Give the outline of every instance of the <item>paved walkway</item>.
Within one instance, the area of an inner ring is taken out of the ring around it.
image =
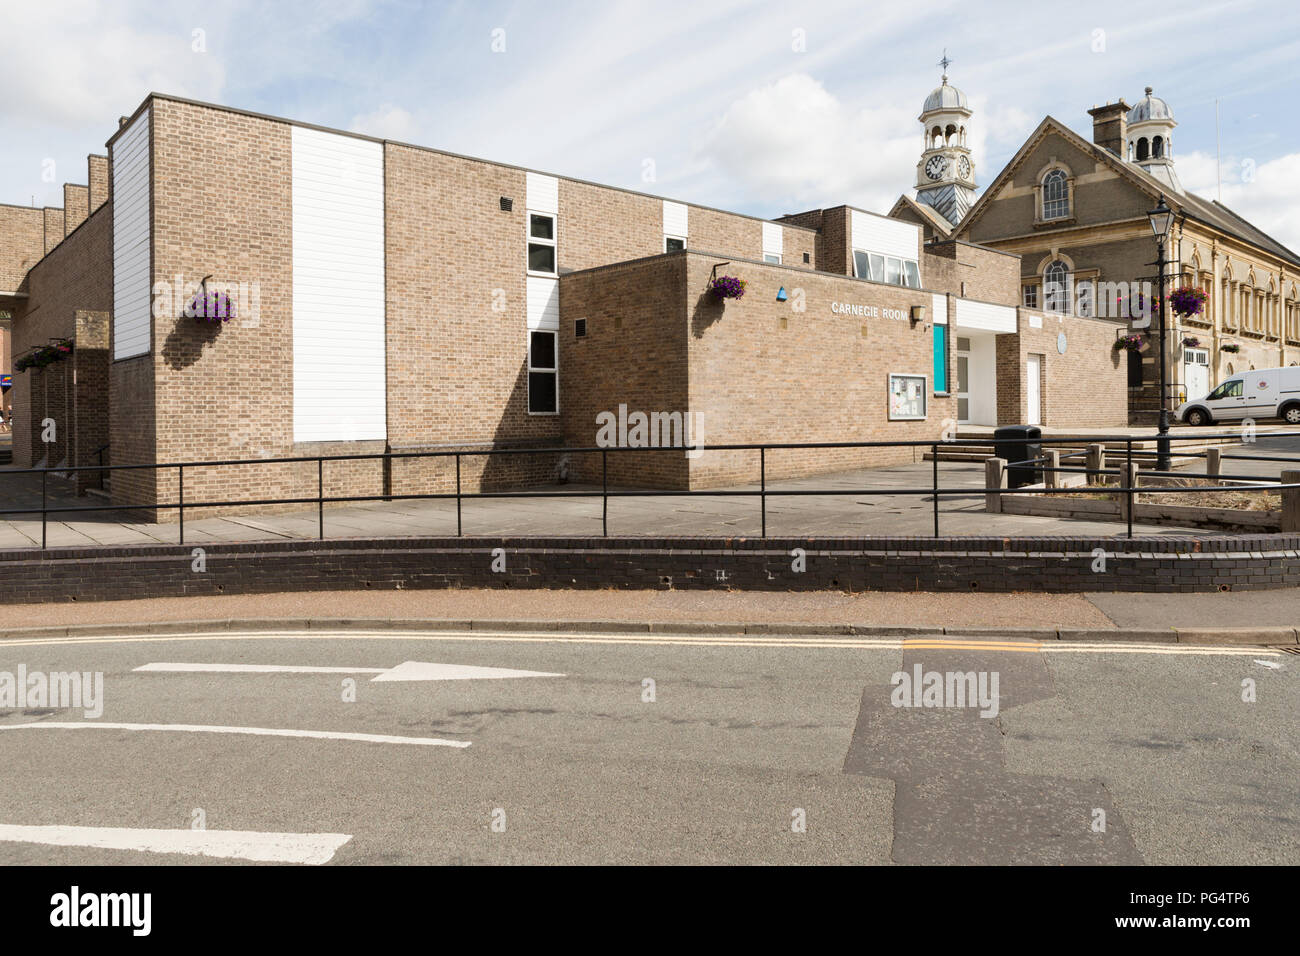
[[[851,471],[796,480],[768,482],[767,533],[771,536],[933,535],[934,527],[932,496],[863,493],[931,486],[931,462]],[[691,497],[610,497],[607,529],[611,535],[653,536],[674,535],[758,536],[761,529],[759,497],[711,495]],[[495,498],[464,501],[462,518],[465,535],[589,536],[602,534],[600,486],[570,484],[532,490],[596,491],[596,498]],[[1126,529],[1117,522],[985,513],[982,492],[960,490],[984,487],[983,463],[945,462],[940,464],[940,487],[955,490],[941,496],[939,531],[945,535],[1118,535]],[[325,537],[439,536],[456,535],[455,500],[379,502],[326,507]],[[230,515],[185,521],[185,543],[227,542],[318,537],[317,509],[310,508],[284,515]],[[46,532],[49,547],[177,543],[176,523],[155,524],[126,520],[111,512],[61,521],[50,519]],[[36,475],[7,474],[0,471],[0,510],[40,506],[40,482]],[[0,517],[0,548],[24,548],[41,544],[40,516]],[[99,499],[74,497],[56,480],[49,481],[50,501],[57,507],[83,506]],[[1198,534],[1196,529],[1136,524],[1135,532],[1154,534]],[[781,496],[780,490],[837,489],[835,496]],[[758,491],[756,483],[735,490]]]

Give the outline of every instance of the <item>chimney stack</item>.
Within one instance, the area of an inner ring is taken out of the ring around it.
[[[1093,118],[1093,143],[1107,149],[1123,159],[1124,155],[1127,127],[1127,114],[1131,108],[1121,97],[1116,103],[1093,108],[1088,111]]]

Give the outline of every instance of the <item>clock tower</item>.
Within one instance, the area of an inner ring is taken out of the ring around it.
[[[973,205],[975,188],[974,165],[967,143],[969,121],[972,114],[964,93],[949,84],[945,73],[940,87],[934,89],[925,100],[919,120],[924,130],[924,148],[917,166],[917,202],[931,206],[953,225],[957,225]],[[949,61],[945,57],[943,64],[945,70]]]

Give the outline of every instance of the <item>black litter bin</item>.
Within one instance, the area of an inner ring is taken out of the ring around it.
[[[995,456],[1009,462],[1007,473],[1008,488],[1016,488],[1043,481],[1041,465],[1037,460],[1043,458],[1040,427],[1029,425],[1016,425],[997,427],[994,434]],[[1018,465],[1014,463],[1030,461],[1034,464]]]

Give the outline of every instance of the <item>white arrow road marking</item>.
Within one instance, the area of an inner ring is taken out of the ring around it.
[[[8,842],[115,849],[268,862],[319,865],[329,862],[337,850],[352,839],[351,835],[336,833],[284,833],[278,832],[151,829],[146,828],[12,825],[0,824],[0,842]]]
[[[242,673],[373,673],[377,675],[371,682],[489,679],[563,677],[564,674],[490,667],[408,661],[392,668],[336,667],[286,665],[152,662],[135,668],[136,672],[219,672]]]
[[[443,746],[463,749],[472,746],[470,742],[436,738],[422,738],[346,732],[208,725],[127,723],[91,721],[74,722],[39,721],[29,723],[0,725],[0,731],[37,729],[88,730],[168,731],[272,736],[428,746]]]

